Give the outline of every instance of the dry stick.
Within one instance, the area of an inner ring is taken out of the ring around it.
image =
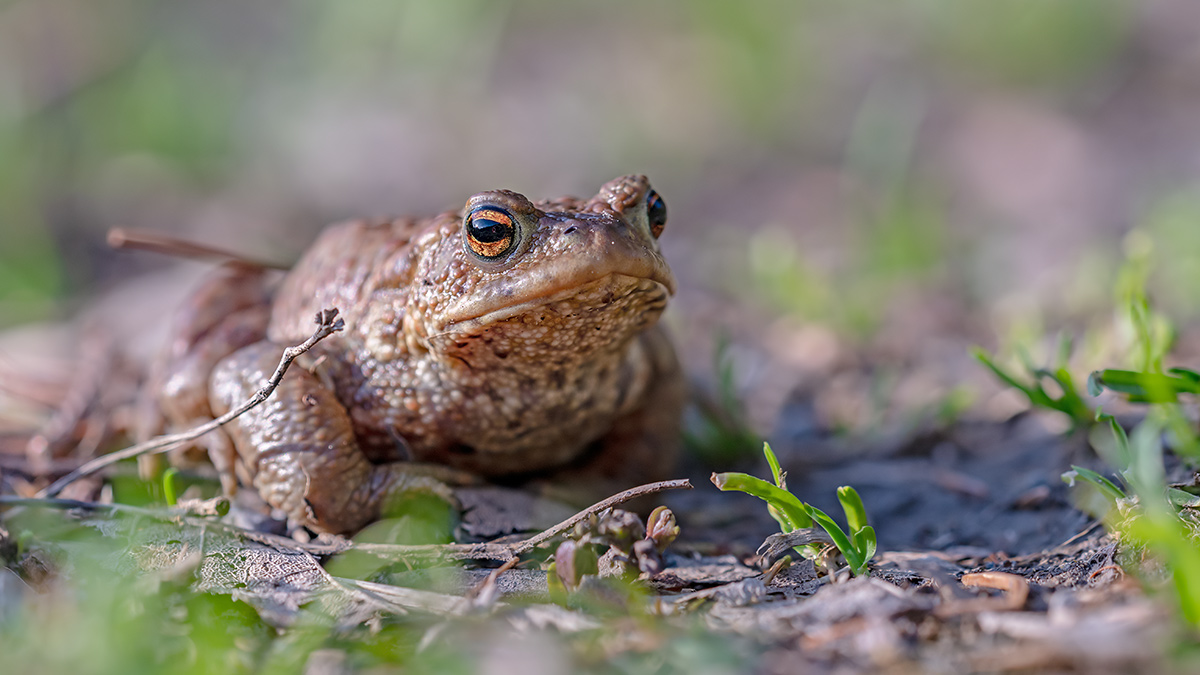
[[[107,242],[110,247],[116,249],[139,249],[171,256],[205,260],[220,260],[234,263],[248,267],[286,270],[289,266],[247,257],[232,251],[185,240],[150,231],[113,228],[107,233]]]
[[[487,591],[494,591],[499,576],[512,569],[521,563],[521,558],[514,556],[490,572],[484,579],[467,590],[462,599],[469,604],[476,601]],[[483,601],[490,606],[495,603],[496,595],[494,592],[489,594],[490,598]]]
[[[555,526],[535,536],[514,545],[514,552],[519,554],[532,550],[542,543],[573,527],[586,518],[603,510],[635,498],[673,489],[692,489],[689,479],[678,479],[647,484],[626,490],[610,497],[587,508]]]
[[[180,433],[161,436],[156,439],[99,457],[90,461],[59,479],[37,494],[38,497],[55,497],[68,485],[81,478],[91,475],[108,466],[122,460],[146,454],[157,454],[165,452],[181,444],[195,439],[225,424],[266,400],[279,384],[287,369],[296,358],[310,349],[321,340],[344,328],[344,320],[337,318],[338,310],[334,308],[320,311],[315,318],[318,328],[304,343],[285,349],[278,366],[266,384],[239,407],[209,422]]]
[[[383,557],[442,557],[464,559],[484,559],[505,561],[534,549],[541,544],[570,529],[588,517],[616,505],[639,497],[675,489],[693,489],[688,479],[678,479],[647,484],[626,490],[592,505],[554,526],[528,539],[511,543],[427,545],[354,544],[352,549]]]
[[[1074,543],[1093,531],[1104,522],[1098,519],[1092,521],[1085,529],[1074,535],[1055,548],[1063,548]]]

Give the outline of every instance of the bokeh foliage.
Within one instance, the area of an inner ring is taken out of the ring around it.
[[[337,135],[375,118],[383,134],[418,135],[444,128],[437,147],[391,159],[400,191],[361,208],[403,208],[410,200],[427,209],[441,193],[457,196],[493,176],[574,191],[631,166],[701,190],[730,167],[831,160],[857,181],[854,236],[845,245],[860,253],[834,274],[804,256],[793,265],[810,271],[770,283],[800,284],[815,297],[772,306],[825,319],[844,311],[818,289],[862,280],[847,302],[850,325],[868,328],[896,279],[922,279],[960,246],[942,193],[914,161],[929,99],[946,86],[967,86],[1069,101],[1088,95],[1124,55],[1135,16],[1130,4],[1109,0],[852,3],[679,1],[645,6],[626,0],[604,9],[542,0],[324,3],[307,0],[195,3],[123,0],[98,5],[82,0],[9,0],[0,7],[0,195],[0,307],[10,323],[47,315],[65,295],[84,293],[103,271],[102,233],[107,227],[135,224],[177,230],[210,200],[250,192],[247,201],[312,213],[304,226],[354,210],[350,204],[306,203],[298,171],[319,182],[353,185],[380,170]],[[798,223],[764,219],[732,223],[692,208],[694,229],[779,229],[784,239],[796,239]],[[299,168],[289,148],[315,146]],[[587,176],[559,186],[553,177],[569,162],[568,176]],[[183,194],[147,216],[145,204]],[[874,69],[859,62],[885,53],[889,61]],[[404,195],[433,193],[428,203]],[[316,139],[310,122],[331,135]]]

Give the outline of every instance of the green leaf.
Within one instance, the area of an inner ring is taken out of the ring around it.
[[[1194,495],[1181,489],[1173,488],[1168,488],[1167,493],[1168,499],[1175,508],[1180,509],[1186,508],[1193,509],[1200,507],[1200,496]]]
[[[783,474],[779,463],[768,442],[764,442],[763,447],[764,455],[770,467],[775,484],[782,489],[786,489],[783,478]]]
[[[1200,372],[1180,367],[1174,367],[1167,370],[1167,373],[1177,376],[1182,379],[1190,381],[1200,386]]]
[[[1117,456],[1113,462],[1114,458],[1107,458],[1111,464],[1121,467],[1128,467],[1132,460],[1128,435],[1113,415],[1097,411],[1096,420],[1108,423],[1116,443]]]
[[[1089,379],[1100,389],[1106,388],[1129,397],[1137,401],[1157,403],[1177,402],[1179,393],[1200,394],[1200,381],[1193,372],[1169,374],[1111,369],[1093,372]]]
[[[860,552],[862,560],[864,564],[870,561],[875,555],[877,548],[877,541],[874,528],[870,526],[866,526],[854,534],[854,542],[858,551]]]
[[[1073,378],[1067,368],[1061,365],[1053,369],[1039,368],[1034,366],[1028,354],[1022,349],[1017,350],[1030,377],[1030,382],[1021,382],[1016,375],[1002,368],[981,348],[975,347],[972,351],[973,356],[1005,384],[1023,393],[1032,406],[1058,411],[1068,416],[1074,428],[1092,421],[1093,413],[1076,389]],[[1052,397],[1041,384],[1043,378],[1055,383],[1062,393],[1058,398]],[[1060,341],[1060,350],[1070,347],[1070,340]],[[1060,352],[1060,361],[1066,357]]]
[[[1016,380],[1016,378],[1000,367],[994,362],[989,354],[980,347],[974,347],[971,351],[973,357],[986,367],[993,372],[994,375],[1009,386],[1022,392],[1032,400],[1036,394],[1028,387]]]
[[[846,515],[851,534],[847,535],[835,521],[823,512],[801,501],[782,486],[785,477],[769,443],[764,443],[763,451],[777,484],[739,472],[713,473],[711,481],[722,491],[740,491],[760,498],[768,503],[768,511],[785,533],[813,526],[814,522],[822,528],[841,552],[855,575],[862,575],[867,570],[867,563],[875,554],[877,543],[874,529],[869,526],[865,508],[856,490],[849,486],[839,487],[836,493]],[[815,545],[810,553],[798,546],[796,550],[805,556],[820,549]]]
[[[1059,399],[1054,400],[1056,408],[1069,415],[1073,421],[1078,422],[1090,420],[1093,414],[1090,408],[1079,395],[1075,386],[1073,378],[1069,371],[1065,368],[1058,368],[1055,372],[1053,378],[1063,392]]]
[[[1165,559],[1175,588],[1175,596],[1184,619],[1193,625],[1200,625],[1200,549],[1196,546],[1183,522],[1176,514],[1153,510],[1141,517],[1135,518],[1130,522],[1130,533],[1138,539],[1146,543]]]
[[[1072,465],[1072,470],[1082,479],[1092,484],[1098,488],[1104,496],[1113,501],[1127,498],[1125,492],[1118,486],[1107,478],[1096,472],[1076,465]],[[1070,482],[1069,473],[1063,475],[1064,482]]]
[[[867,515],[863,502],[855,489],[850,486],[842,486],[837,489],[837,495],[845,513],[850,532],[856,533],[868,526]]]
[[[712,473],[711,480],[721,491],[739,491],[760,498],[779,511],[787,521],[786,525],[790,531],[812,527],[812,519],[804,504],[792,494],[767,481],[740,472],[729,472],[725,473]]]
[[[841,551],[847,562],[856,576],[860,576],[866,563],[862,558],[860,553],[837,523],[821,510],[804,503],[805,509],[812,520],[824,530],[833,541],[835,546]]]
[[[176,467],[170,467],[163,472],[162,476],[162,480],[164,499],[167,505],[174,506],[177,504],[177,499],[176,484],[179,471]]]

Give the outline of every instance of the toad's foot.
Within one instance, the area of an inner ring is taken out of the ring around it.
[[[272,395],[262,404],[229,423],[225,428],[237,451],[236,470],[243,482],[254,486],[264,500],[287,515],[293,522],[303,522],[319,531],[342,533],[355,531],[386,513],[388,507],[413,494],[429,494],[456,503],[449,487],[409,463],[372,464],[360,449],[347,410],[317,376],[301,367],[290,369]],[[283,347],[262,341],[238,351],[215,368],[210,385],[210,398],[215,415],[223,414],[253,394],[257,387],[271,375]]]

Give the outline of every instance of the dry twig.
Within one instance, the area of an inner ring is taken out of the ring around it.
[[[636,498],[674,489],[692,489],[690,482],[687,478],[647,484],[626,490],[588,507],[556,525],[528,539],[510,543],[453,544],[441,545],[400,545],[378,544],[352,544],[351,548],[387,559],[438,558],[461,560],[492,560],[504,562],[535,549],[542,544],[567,531],[583,520],[606,509]]]
[[[139,249],[172,256],[204,260],[215,260],[251,268],[287,270],[288,266],[247,257],[235,252],[173,237],[157,232],[112,228],[107,235],[107,242],[110,247],[116,249]]]
[[[535,536],[514,545],[515,552],[519,554],[529,551],[548,540],[570,529],[583,520],[606,509],[637,498],[665,491],[677,489],[693,489],[688,479],[679,479],[653,483],[631,488],[599,502],[589,507],[549,529]]]
[[[55,497],[68,485],[79,479],[93,474],[110,465],[122,460],[143,455],[162,453],[201,436],[231,421],[266,400],[279,384],[288,368],[295,359],[310,349],[321,340],[344,328],[344,321],[337,317],[338,309],[327,309],[318,312],[315,318],[318,328],[307,340],[298,345],[285,349],[278,366],[266,384],[241,406],[209,422],[180,433],[161,436],[156,439],[99,457],[86,463],[78,469],[62,477],[38,493],[38,497]]]

